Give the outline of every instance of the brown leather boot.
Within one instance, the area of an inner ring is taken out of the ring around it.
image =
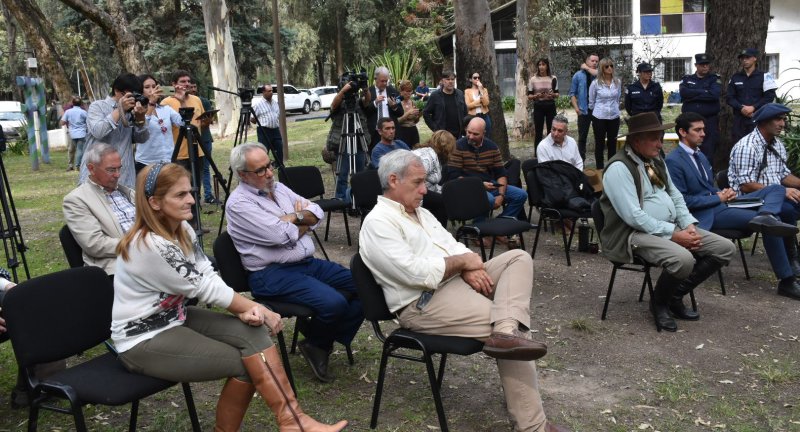
[[[348,423],[345,419],[333,425],[328,425],[318,422],[303,412],[290,385],[281,363],[279,354],[275,346],[271,346],[262,352],[243,358],[244,365],[258,392],[275,414],[280,432],[338,432],[345,428]]]
[[[222,390],[217,404],[215,432],[239,432],[242,421],[255,391],[255,386],[251,383],[241,381],[235,378],[229,378],[226,382]]]

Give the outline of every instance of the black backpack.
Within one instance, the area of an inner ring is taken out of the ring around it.
[[[589,212],[591,208],[591,203],[594,199],[594,191],[584,173],[565,161],[558,160],[540,163],[535,167],[535,171],[542,195],[542,202],[546,207],[557,208],[565,208],[579,212]]]

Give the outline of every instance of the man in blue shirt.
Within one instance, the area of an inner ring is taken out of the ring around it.
[[[68,148],[68,166],[67,171],[72,171],[75,166],[80,166],[87,133],[86,121],[87,113],[82,107],[83,101],[78,97],[72,98],[72,108],[65,111],[60,121],[60,126],[67,126],[72,143]]]
[[[699,313],[685,307],[683,297],[729,262],[736,251],[732,241],[695,226],[698,222],[689,211],[680,192],[672,182],[665,163],[660,155],[664,132],[675,124],[661,124],[654,112],[633,115],[628,122],[629,131],[626,146],[609,161],[603,176],[604,191],[600,203],[606,222],[600,235],[605,255],[613,262],[630,263],[635,256],[663,270],[656,284],[651,301],[651,310],[660,329],[674,332],[678,329],[673,317],[685,320],[699,320]]]
[[[571,104],[578,116],[578,147],[581,158],[585,160],[586,154],[586,143],[589,129],[591,125],[591,111],[588,107],[588,90],[592,80],[597,76],[597,65],[599,61],[599,55],[592,53],[586,57],[585,62],[577,72],[573,75],[569,93]]]
[[[738,57],[742,69],[734,74],[728,83],[727,96],[727,102],[733,110],[734,118],[732,132],[732,144],[736,143],[743,137],[753,131],[755,125],[751,120],[755,112],[764,105],[774,101],[776,94],[777,84],[771,75],[757,69],[757,59],[759,52],[751,47],[741,51]]]
[[[716,145],[719,140],[719,121],[718,116],[720,109],[721,80],[719,75],[711,72],[711,57],[705,53],[695,54],[695,64],[696,70],[695,74],[687,75],[683,77],[679,87],[680,96],[683,103],[681,113],[694,112],[704,117],[705,136],[700,150],[713,166]]]
[[[374,147],[371,154],[371,166],[376,169],[378,168],[381,157],[390,152],[399,149],[411,150],[406,143],[400,140],[395,140],[396,127],[393,119],[389,118],[382,118],[377,121],[377,129],[381,139]]]

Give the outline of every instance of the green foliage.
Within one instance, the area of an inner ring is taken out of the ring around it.
[[[19,155],[28,154],[29,151],[28,142],[27,128],[21,128],[19,137],[15,140],[7,143],[7,149],[11,154]]]
[[[787,150],[787,163],[792,172],[797,174],[800,170],[800,114],[793,112],[788,114],[784,132],[781,138]],[[776,97],[776,102],[789,106],[800,104],[800,100],[789,95],[793,90],[796,91],[800,90],[800,79],[793,79],[783,84],[779,90],[788,86],[788,88]],[[790,68],[782,72],[783,73],[794,71],[800,71],[800,68]]]
[[[507,96],[502,98],[502,103],[503,111],[505,112],[514,111],[515,107],[515,97],[511,96]]]
[[[387,50],[381,54],[373,56],[369,60],[376,66],[384,66],[389,69],[393,82],[410,79],[415,67],[415,52],[406,50],[398,52],[397,51]]]
[[[555,101],[557,109],[558,110],[567,110],[572,108],[569,96],[563,95],[564,96],[559,96]]]

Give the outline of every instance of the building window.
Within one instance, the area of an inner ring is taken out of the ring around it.
[[[685,33],[705,33],[705,0],[640,0],[640,26],[642,35],[676,34]]]
[[[779,54],[766,54],[766,60],[767,64],[766,71],[770,73],[774,79],[778,79],[779,75]]]
[[[512,19],[505,19],[503,20],[499,20],[492,23],[493,37],[495,41],[508,40],[515,40],[515,21]]]
[[[616,36],[631,34],[632,29],[631,0],[580,0],[577,6],[575,16],[589,37]]]
[[[691,66],[692,58],[663,58],[656,61],[655,71],[656,79],[665,82],[673,82],[682,80],[683,76],[688,74]]]

